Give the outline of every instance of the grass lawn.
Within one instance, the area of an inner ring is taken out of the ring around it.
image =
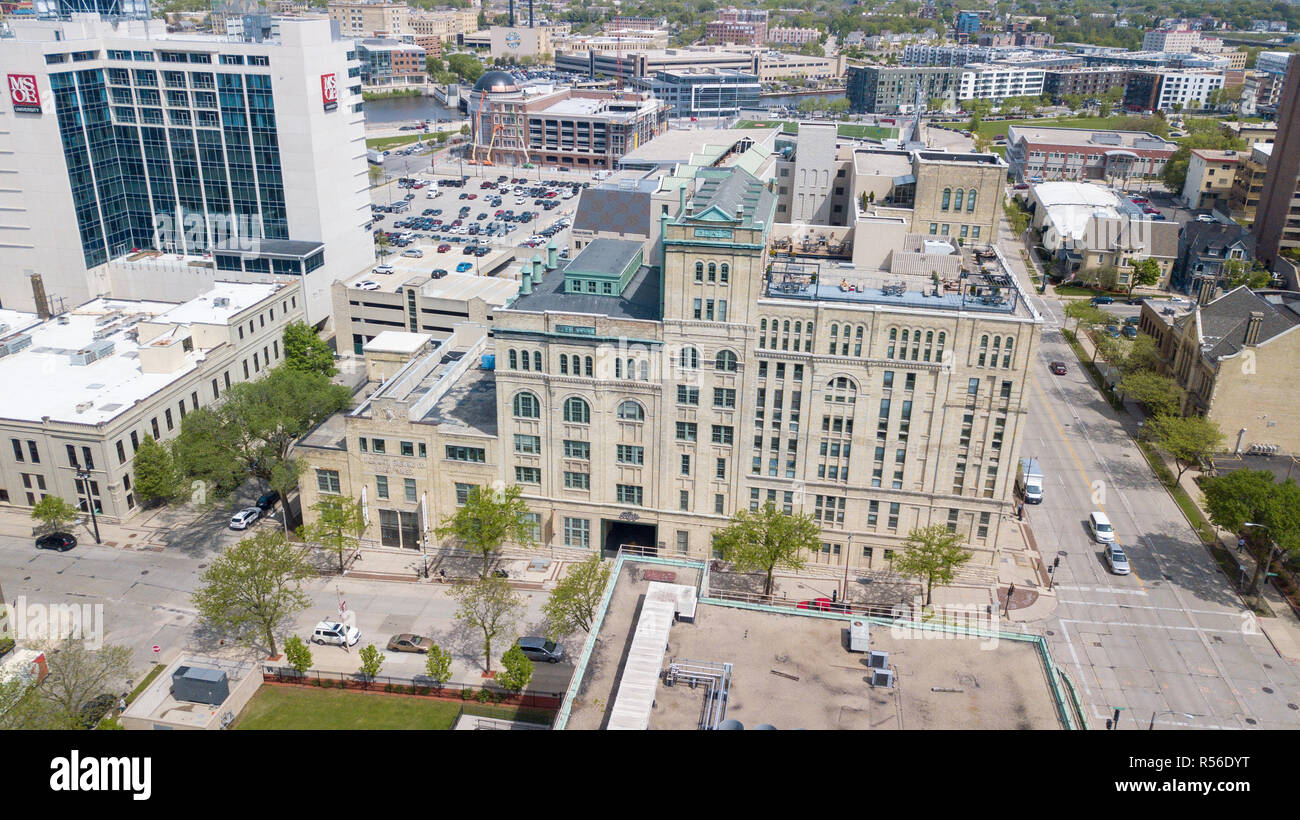
[[[977,132],[990,139],[1000,135],[1005,136],[1010,125],[1039,125],[1045,127],[1068,128],[1087,128],[1104,129],[1112,126],[1115,118],[1089,117],[1073,117],[1069,118],[1038,118],[992,121],[982,121]]]
[[[549,723],[550,712],[510,707],[493,707],[473,702],[462,703],[421,697],[292,686],[263,685],[246,706],[233,728],[248,730],[271,729],[360,729],[373,730],[401,729],[450,730],[462,705],[476,714]]]
[[[839,124],[837,132],[839,136],[855,138],[884,139],[890,139],[898,137],[898,129],[847,123]],[[780,126],[784,133],[795,134],[798,130],[798,123],[794,121],[766,120],[767,121],[741,120],[736,123],[736,128],[771,128]]]
[[[413,134],[411,135],[405,135],[381,138],[367,139],[366,144],[368,149],[384,150],[402,146],[414,143],[425,135],[419,134]]]

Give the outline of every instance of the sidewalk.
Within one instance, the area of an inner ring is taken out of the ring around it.
[[[101,517],[97,519],[101,545],[123,549],[161,551],[167,547],[166,539],[173,531],[191,525],[206,514],[202,511],[186,507],[174,507],[167,506],[144,511],[125,524],[110,523]],[[36,529],[41,526],[25,509],[2,509],[0,513],[0,534],[17,538],[34,538]],[[67,528],[80,542],[94,543],[94,528],[90,515],[80,515],[76,522]]]

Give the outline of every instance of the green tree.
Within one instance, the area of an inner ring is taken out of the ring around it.
[[[449,70],[468,83],[475,83],[484,72],[484,67],[476,56],[466,53],[456,53],[448,56],[446,62]]]
[[[429,650],[426,657],[425,671],[427,677],[434,681],[436,685],[440,687],[451,679],[451,655],[436,645],[432,645]]]
[[[946,99],[942,97],[930,97],[927,102],[927,110],[933,112],[942,112],[946,106]]]
[[[384,171],[382,166],[371,164],[368,168],[368,176],[371,187],[375,187],[384,178]]]
[[[1124,374],[1146,371],[1157,372],[1163,360],[1153,337],[1141,333],[1129,346],[1122,360],[1118,365]]]
[[[375,235],[375,241],[377,252],[381,259],[391,253],[392,242],[385,233],[379,233]]]
[[[814,41],[811,41],[800,46],[797,52],[801,55],[816,57],[826,57],[824,46]]]
[[[294,321],[284,328],[284,340],[285,366],[292,370],[309,373],[316,373],[330,378],[338,372],[333,362],[333,352],[313,327],[302,321]]]
[[[1111,318],[1109,314],[1085,300],[1079,299],[1068,302],[1064,309],[1066,316],[1075,320],[1075,333],[1084,333],[1089,327],[1107,323]]]
[[[1140,285],[1146,287],[1152,287],[1159,283],[1161,276],[1160,266],[1157,261],[1150,257],[1132,261],[1127,292],[1131,294],[1135,286]]]
[[[44,528],[50,531],[59,531],[77,520],[79,513],[77,508],[60,497],[53,495],[46,495],[33,506],[30,517],[41,522]]]
[[[366,526],[365,517],[360,503],[349,497],[338,495],[323,495],[311,508],[316,514],[315,520],[299,529],[300,536],[305,541],[325,547],[337,555],[340,574],[345,570],[345,555],[359,548],[360,538]]]
[[[546,619],[548,636],[555,639],[568,634],[578,628],[590,632],[611,573],[611,564],[604,562],[599,553],[594,553],[583,561],[571,566],[568,572],[557,584],[543,607],[543,613]]]
[[[88,648],[86,640],[66,639],[47,649],[45,653],[47,674],[32,693],[50,707],[45,712],[46,719],[52,718],[59,726],[78,725],[82,719],[82,713],[94,698],[102,694],[121,691],[130,674],[132,653],[125,646],[105,645],[97,649]]]
[[[426,73],[432,76],[436,76],[445,72],[445,66],[443,62],[439,57],[433,56],[426,56],[425,65],[426,63]]]
[[[950,532],[944,524],[911,529],[905,541],[903,554],[894,556],[893,569],[905,577],[917,578],[926,585],[926,607],[931,604],[932,589],[936,583],[942,586],[950,584],[955,576],[956,567],[969,560],[974,554],[961,548],[962,538],[958,533]]]
[[[296,635],[290,635],[285,642],[285,655],[289,665],[301,675],[313,666],[313,657],[308,645]]]
[[[1108,292],[1113,292],[1117,289],[1119,280],[1119,274],[1117,268],[1112,265],[1102,265],[1095,272],[1097,287],[1101,290]]]
[[[1158,416],[1177,413],[1181,406],[1183,395],[1183,391],[1173,379],[1150,370],[1135,370],[1125,374],[1120,380],[1118,386],[1121,392],[1139,402],[1150,416]]]
[[[1063,103],[1073,111],[1077,112],[1083,109],[1085,97],[1081,94],[1064,94],[1062,98]]]
[[[475,583],[462,583],[452,589],[451,594],[459,603],[455,618],[482,634],[485,665],[486,672],[491,673],[492,643],[497,636],[512,629],[524,608],[524,600],[516,595],[505,579],[493,576],[484,578]]]
[[[204,480],[209,486],[209,495],[226,496],[247,478],[253,478],[266,485],[282,484],[289,476],[296,477],[303,467],[289,456],[289,450],[296,441],[324,419],[351,405],[351,391],[345,386],[334,384],[326,376],[298,371],[282,366],[269,370],[263,379],[235,384],[227,390],[224,401],[215,407],[200,408],[186,415],[174,451],[182,471],[188,478]]]
[[[751,511],[742,509],[733,516],[729,525],[714,536],[713,546],[727,560],[743,571],[763,571],[765,575],[764,595],[771,595],[775,567],[781,567],[796,571],[802,569],[805,563],[804,554],[818,548],[820,528],[812,516],[802,513],[792,515],[780,511],[770,502],[759,510]]]
[[[199,587],[192,597],[201,618],[219,633],[229,635],[249,646],[266,648],[271,656],[277,656],[276,633],[299,611],[311,605],[311,599],[301,588],[302,580],[315,574],[304,560],[301,549],[289,544],[282,533],[272,530],[260,530],[217,556],[199,578]]]
[[[1206,511],[1212,523],[1228,532],[1243,533],[1248,540],[1267,547],[1270,541],[1292,556],[1300,549],[1300,489],[1291,478],[1279,484],[1270,471],[1241,469],[1220,476],[1200,478],[1199,485],[1204,497]],[[1251,588],[1257,590],[1264,562],[1257,562]],[[1263,527],[1245,527],[1246,523],[1259,524]]]
[[[182,484],[176,465],[169,449],[160,444],[151,436],[146,436],[133,456],[132,467],[134,476],[133,487],[137,497],[144,506],[165,502],[180,495]]]
[[[533,527],[528,508],[522,497],[522,489],[517,485],[511,485],[502,492],[476,487],[470,490],[465,503],[452,514],[445,517],[435,532],[438,538],[455,538],[466,548],[482,556],[481,578],[486,579],[490,571],[492,556],[509,540],[523,548],[534,547]]]
[[[1202,462],[1221,449],[1224,437],[1218,425],[1210,419],[1200,416],[1164,415],[1149,419],[1145,423],[1145,433],[1153,444],[1174,458],[1177,469],[1176,480],[1180,480],[1187,469]]]
[[[497,676],[495,680],[500,686],[508,691],[519,692],[526,688],[530,682],[534,671],[534,664],[523,652],[517,644],[506,651],[501,658],[503,669]]]
[[[359,650],[360,665],[358,670],[366,682],[372,682],[378,675],[385,660],[385,655],[378,650],[373,643]]]

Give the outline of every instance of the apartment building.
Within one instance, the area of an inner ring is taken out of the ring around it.
[[[882,253],[895,256],[880,271],[823,263],[767,270],[777,202],[763,181],[734,168],[698,168],[676,216],[662,215],[664,257],[647,260],[640,242],[596,239],[564,267],[536,261],[515,301],[496,312],[489,341],[453,340],[407,365],[356,410],[332,418],[294,450],[310,464],[303,491],[304,508],[328,493],[360,498],[368,510],[367,541],[388,547],[422,549],[436,542],[431,529],[479,487],[512,484],[522,487],[538,543],[554,550],[610,552],[628,544],[665,555],[710,556],[710,536],[738,510],[773,504],[778,510],[808,512],[819,521],[823,536],[809,563],[845,571],[885,571],[911,528],[937,523],[959,533],[985,566],[996,565],[997,543],[1008,515],[1027,406],[1027,382],[1041,323],[1013,277],[997,261],[950,292],[932,283],[931,269],[958,276],[963,256],[922,252],[919,238]]]
[[[363,38],[394,38],[413,33],[410,26],[411,10],[405,2],[368,2],[364,0],[332,0],[325,5],[330,19],[338,23],[340,32],[344,37]]]
[[[1229,210],[1232,217],[1240,221],[1253,222],[1256,217],[1261,195],[1264,189],[1273,146],[1271,142],[1255,143],[1243,155],[1236,172],[1229,196]]]
[[[1189,53],[1200,50],[1217,50],[1221,45],[1219,41],[1201,37],[1201,32],[1187,27],[1176,27],[1150,30],[1144,33],[1142,50],[1172,53]]]
[[[389,39],[364,39],[356,41],[356,49],[360,64],[360,76],[363,86],[368,90],[381,90],[394,87],[403,88],[424,85],[428,78],[426,71],[426,50],[418,45],[405,43]]]
[[[283,362],[283,327],[303,318],[303,296],[299,282],[263,284],[219,282],[209,291],[184,303],[99,297],[39,323],[5,321],[10,327],[0,335],[0,381],[12,388],[0,397],[0,437],[9,443],[0,450],[0,506],[30,508],[46,495],[55,495],[117,523],[128,520],[141,510],[132,487],[133,456],[145,436],[164,442],[178,435],[185,413],[217,403],[234,383],[256,379]],[[78,479],[78,470],[89,471],[90,479]]]
[[[1291,254],[1300,248],[1300,208],[1294,201],[1300,191],[1300,71],[1288,73],[1279,103],[1278,128],[1259,201],[1256,220],[1252,227],[1257,239],[1259,258],[1271,266],[1279,254],[1286,249]]]
[[[979,63],[968,65],[961,69],[957,89],[957,100],[981,99],[998,102],[1009,97],[1040,96],[1043,92],[1045,71],[1040,68],[1001,63]]]
[[[455,43],[461,36],[478,31],[478,12],[474,7],[464,9],[450,9],[431,11],[411,10],[407,23],[410,34],[421,37],[434,37],[445,43]]]
[[[1127,71],[1124,67],[1109,66],[1061,68],[1044,70],[1043,92],[1051,97],[1054,103],[1059,103],[1068,95],[1079,95],[1091,99],[1101,98],[1112,88],[1125,88],[1127,81]]]
[[[1169,70],[1139,70],[1129,71],[1123,105],[1132,110],[1172,111],[1179,110],[1197,110],[1208,106],[1210,93],[1224,86],[1223,71],[1205,70],[1173,71]]]
[[[1190,154],[1187,174],[1181,197],[1188,207],[1194,209],[1228,210],[1231,191],[1241,162],[1245,157],[1244,151],[1226,150],[1193,149]]]
[[[705,27],[706,38],[715,43],[761,47],[768,41],[768,12],[765,10],[728,8],[719,11],[715,20],[708,22]]]
[[[813,42],[818,42],[823,34],[820,30],[813,28],[783,27],[774,27],[768,30],[767,42],[776,44],[800,46]]]
[[[961,77],[960,69],[943,67],[898,66],[871,65],[867,66],[849,66],[846,72],[847,82],[847,96],[853,113],[908,113],[914,107],[919,85],[921,99],[924,105],[932,98],[939,98],[951,103],[956,101]]]
[[[669,106],[670,117],[735,117],[743,109],[758,108],[761,85],[757,76],[747,71],[696,68],[659,70],[655,75],[637,80],[636,86]]]

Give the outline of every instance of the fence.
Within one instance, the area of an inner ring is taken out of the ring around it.
[[[440,684],[423,676],[405,677],[377,676],[370,680],[358,673],[349,673],[311,670],[301,673],[292,668],[268,665],[263,666],[263,682],[415,695],[446,700],[476,701],[516,707],[555,710],[561,705],[564,693],[530,692],[512,693],[498,687],[449,682]]]

